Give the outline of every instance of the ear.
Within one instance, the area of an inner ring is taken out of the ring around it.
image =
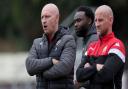
[[[110,17],[110,21],[112,25],[113,22],[113,17]]]
[[[55,19],[56,17],[55,22],[58,23],[59,21],[59,16],[57,14],[56,16]]]
[[[88,19],[88,23],[89,25],[93,22],[92,21],[89,17]]]

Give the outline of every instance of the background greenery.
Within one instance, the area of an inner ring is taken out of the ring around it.
[[[127,2],[128,2],[127,0],[0,0],[0,12],[1,10],[0,17],[0,52],[7,52],[12,51],[10,52],[24,51],[28,51],[32,43],[33,39],[37,37],[41,37],[42,33],[42,29],[40,19],[40,15],[42,7],[47,3],[49,3],[51,2],[56,4],[60,10],[61,15],[60,19],[60,23],[72,12],[79,6],[82,5],[86,5],[96,7],[103,4],[107,4],[111,6],[114,12],[115,19],[113,28],[116,35],[116,36],[124,41],[127,46],[128,42],[127,44],[128,29],[127,31],[128,27],[127,25],[128,21],[127,15],[128,17],[128,12],[127,8],[128,8]]]

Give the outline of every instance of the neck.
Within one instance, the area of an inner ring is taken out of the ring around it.
[[[110,29],[107,29],[105,33],[100,35],[101,37],[105,37],[104,36],[109,34],[112,33],[112,28],[108,28]]]
[[[50,34],[47,34],[49,42],[51,42],[54,37],[55,33],[59,30],[58,29],[57,27],[56,30],[53,30],[55,31]]]
[[[48,41],[51,42],[52,38],[53,40],[54,34],[48,34],[47,37],[48,37]]]

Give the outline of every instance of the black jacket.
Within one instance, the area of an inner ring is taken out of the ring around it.
[[[95,26],[93,23],[89,28],[87,34],[83,37],[77,37],[76,40],[77,48],[76,53],[76,57],[74,69],[74,80],[76,80],[76,71],[81,62],[82,56],[83,56],[85,55],[81,53],[84,53],[86,51],[90,43],[94,42],[98,40],[98,38]],[[84,87],[84,83],[83,83],[79,85],[81,86],[79,87]]]
[[[72,35],[67,35],[67,29],[60,27],[58,31],[56,33],[52,42],[52,43],[49,44],[48,39],[47,41],[47,36],[44,34],[42,38],[35,39],[33,43],[32,47],[29,53],[29,55],[26,60],[26,68],[28,72],[31,76],[36,75],[37,85],[37,89],[73,89],[73,70],[76,52],[76,46],[75,41]],[[52,58],[54,58],[60,60],[60,61],[58,64],[54,65],[52,63]]]
[[[123,69],[124,66],[121,60],[118,56],[114,54],[111,54],[107,56],[101,56],[97,58],[98,57],[92,57],[84,56],[84,59],[86,59],[86,60],[82,60],[82,62],[77,71],[77,78],[78,82],[83,82],[88,81],[86,85],[84,86],[88,89],[121,89]],[[109,67],[104,67],[104,69],[100,72],[98,73],[96,69],[96,64],[104,64],[106,62],[106,64],[105,65]],[[87,62],[91,64],[92,66],[92,67],[84,69],[83,66],[84,68],[84,64],[88,63]],[[114,74],[110,73],[113,72],[114,72]],[[113,64],[116,63],[118,64]],[[107,60],[107,62],[105,61]],[[111,66],[112,65],[114,66]],[[117,71],[119,72],[116,72]]]

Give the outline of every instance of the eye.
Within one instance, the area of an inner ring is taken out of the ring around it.
[[[73,21],[74,24],[77,23],[81,22],[82,19],[78,18]]]
[[[51,16],[47,15],[46,14],[45,18],[49,18]]]
[[[99,19],[99,22],[102,22],[103,20],[104,19]]]
[[[41,18],[42,20],[44,16],[41,16]]]
[[[75,21],[79,22],[81,21],[81,20],[80,18]]]
[[[49,15],[45,15],[40,17],[42,18],[40,19],[46,19],[52,17]]]

